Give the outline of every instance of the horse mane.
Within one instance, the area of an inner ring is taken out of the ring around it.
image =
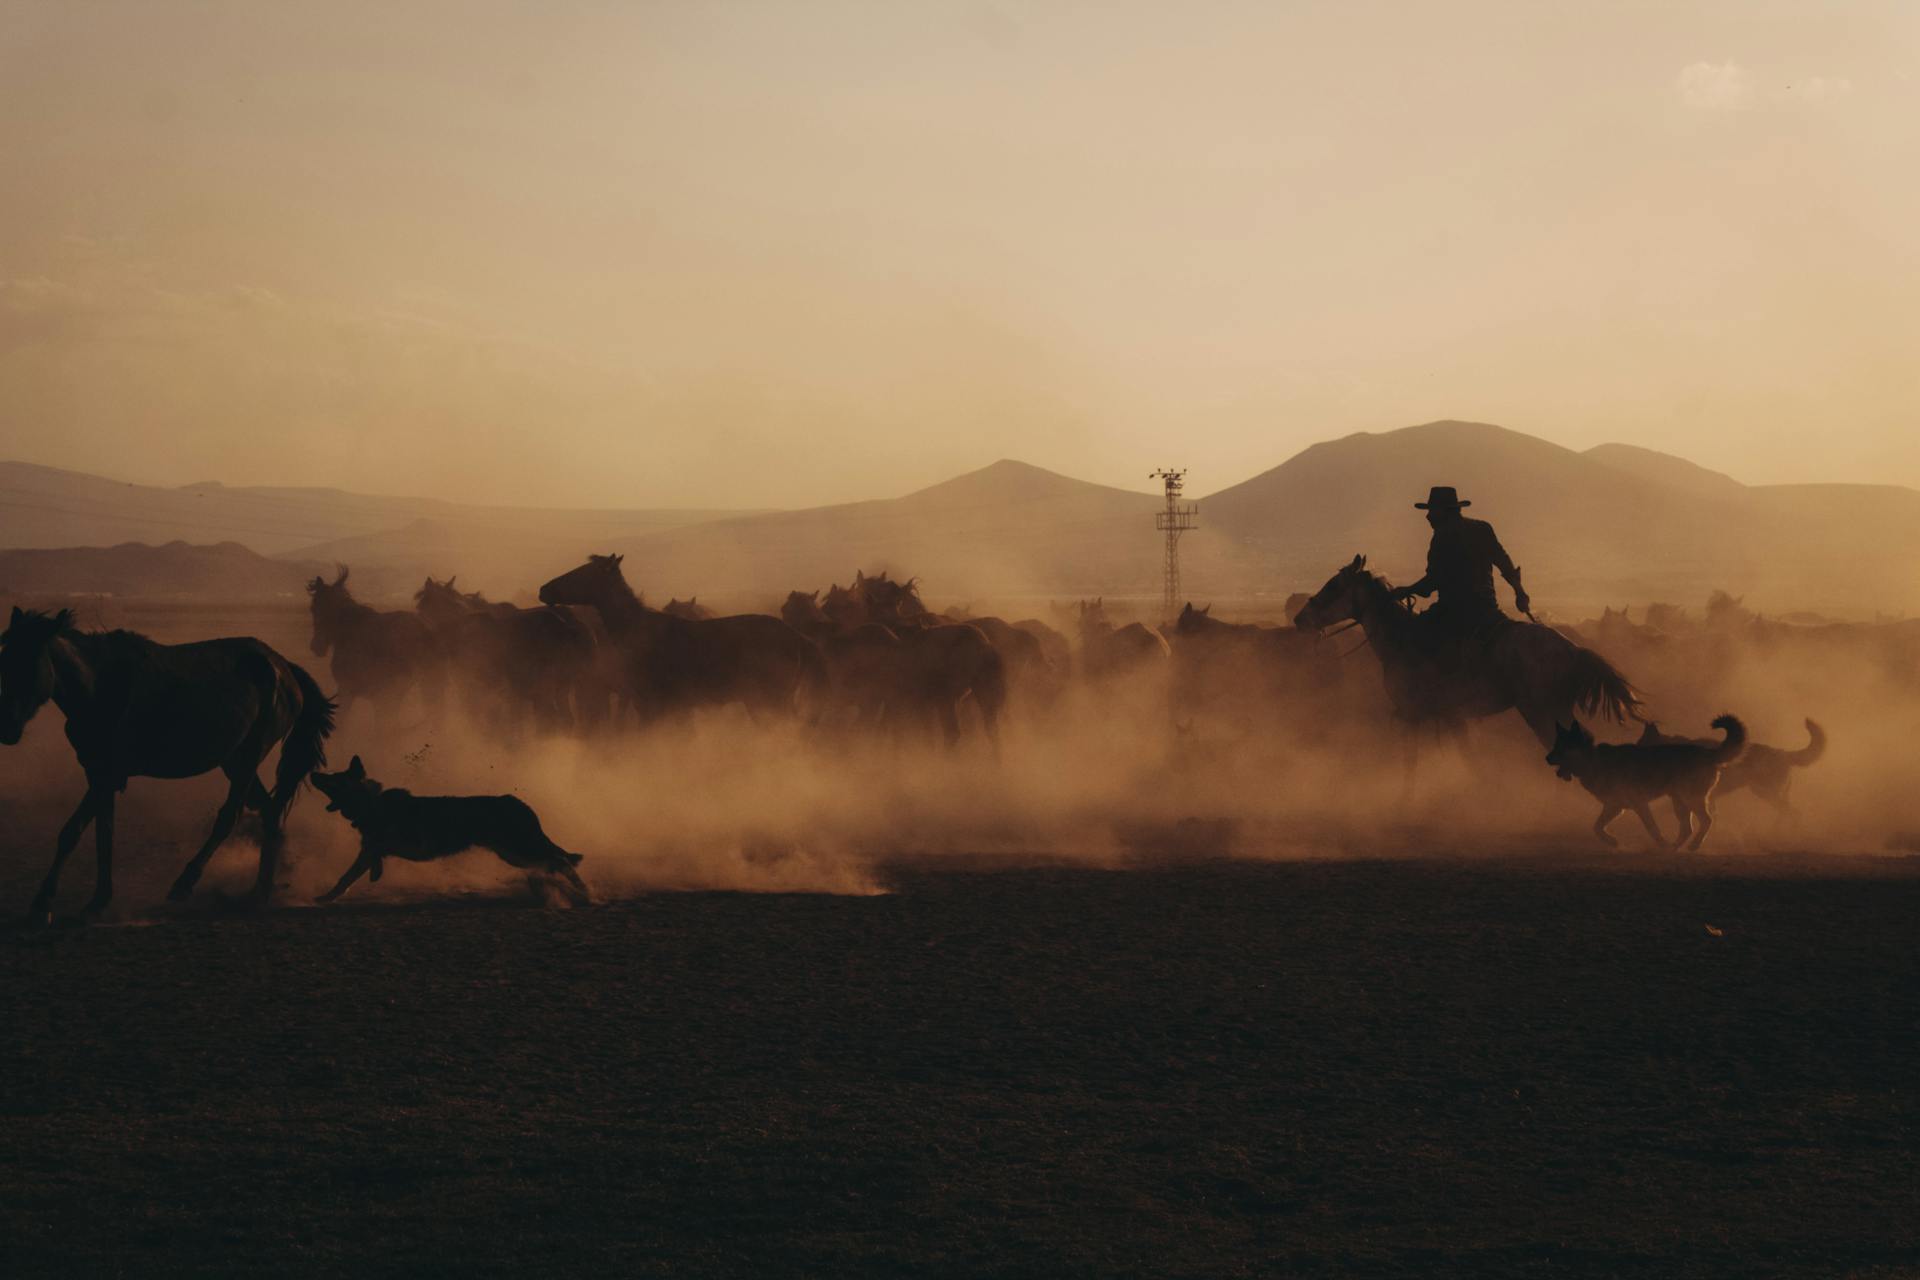
[[[56,638],[65,637],[87,641],[90,646],[103,646],[109,650],[126,653],[150,648],[155,642],[142,633],[124,629],[85,631],[79,626],[76,614],[71,608],[62,608],[50,613],[38,610],[16,609],[12,622],[4,632],[0,632],[0,652],[25,642],[45,644]]]

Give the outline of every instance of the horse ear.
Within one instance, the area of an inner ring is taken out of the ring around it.
[[[351,759],[346,772],[354,778],[365,778],[365,769],[360,757],[356,754]]]
[[[454,588],[457,577],[457,575],[450,575],[445,584],[450,591]]]

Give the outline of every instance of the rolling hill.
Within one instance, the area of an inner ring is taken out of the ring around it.
[[[1421,572],[1428,530],[1413,506],[1433,483],[1454,483],[1496,525],[1538,602],[1566,616],[1602,605],[1662,599],[1693,604],[1722,587],[1766,610],[1812,609],[1835,614],[1920,611],[1920,492],[1886,485],[1749,486],[1676,457],[1616,443],[1580,452],[1491,424],[1445,421],[1321,442],[1267,471],[1201,499],[1201,528],[1182,543],[1187,594],[1196,600],[1273,597],[1316,586],[1357,551],[1393,580],[1409,581]],[[302,566],[347,562],[392,594],[448,572],[499,597],[526,597],[539,582],[595,552],[625,552],[629,579],[651,597],[695,594],[728,608],[766,608],[792,587],[819,588],[862,569],[921,575],[932,599],[957,601],[1017,596],[1154,595],[1159,587],[1160,543],[1151,523],[1159,495],[1091,484],[1010,459],[900,497],[769,513],[515,510],[303,490],[152,489],[36,467],[28,477],[55,510],[27,528],[26,506],[0,507],[16,537],[89,541],[140,520],[189,529],[251,519],[267,532],[235,533],[234,540]],[[124,545],[102,553],[130,564],[69,560],[75,590],[112,590],[153,570]],[[174,578],[221,591],[220,573],[183,569]],[[278,592],[280,579],[248,567],[232,579]],[[0,479],[21,480],[21,464],[2,464]],[[330,521],[332,537],[295,541]]]
[[[1151,538],[1151,512],[1160,504],[1156,496],[1083,482],[1016,461],[1005,460],[902,497],[732,519],[672,530],[613,548],[628,552],[627,577],[651,595],[692,593],[738,601],[775,599],[794,587],[814,588],[849,580],[855,570],[886,569],[924,577],[940,599],[1046,592],[1090,594],[1102,590],[1150,590],[1159,570],[1157,555],[1142,552],[1143,528]]]

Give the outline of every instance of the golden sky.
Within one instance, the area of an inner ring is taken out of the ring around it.
[[[306,483],[553,505],[797,505],[900,493],[1005,456],[1136,489],[1163,462],[1190,466],[1196,494],[1237,482],[1321,438],[1451,416],[1496,422],[1577,447],[1617,439],[1668,450],[1749,481],[1920,481],[1920,3],[1753,0],[1202,3],[593,2],[203,3],[6,0],[0,46],[0,455],[156,482]]]

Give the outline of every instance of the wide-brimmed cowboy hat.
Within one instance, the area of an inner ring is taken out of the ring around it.
[[[1471,501],[1463,501],[1458,498],[1456,489],[1451,486],[1434,486],[1430,491],[1428,501],[1413,504],[1416,509],[1425,510],[1429,509],[1456,510],[1470,506]]]

